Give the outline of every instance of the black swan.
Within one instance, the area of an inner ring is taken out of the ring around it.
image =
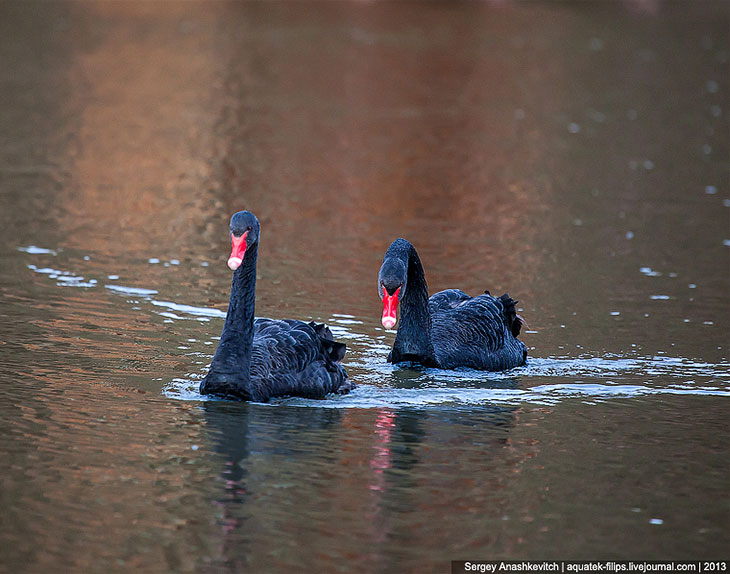
[[[219,344],[207,374],[200,386],[200,394],[220,396],[231,399],[264,402],[273,397],[284,396],[298,396],[310,398],[320,398],[331,392],[345,394],[356,386],[348,380],[345,369],[339,364],[346,351],[345,344],[334,341],[331,332],[325,325],[292,320],[277,320],[254,317],[257,251],[261,224],[249,211],[241,211],[232,216],[230,226],[232,250],[227,266],[234,271],[229,305]]]
[[[378,287],[383,304],[382,324],[387,330],[395,327],[397,307],[401,305],[400,322],[392,351],[387,358],[391,363],[410,362],[446,369],[465,367],[483,370],[503,370],[524,364],[527,356],[526,345],[517,338],[524,322],[517,314],[514,301],[506,293],[497,299],[487,292],[474,298],[457,289],[445,290],[428,297],[427,285],[421,261],[413,245],[405,239],[396,239],[386,251],[379,274]]]

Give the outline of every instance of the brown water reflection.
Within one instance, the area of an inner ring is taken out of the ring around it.
[[[447,571],[450,559],[511,558],[699,558],[718,555],[728,543],[728,292],[728,13],[723,3],[528,4],[496,3],[5,3],[0,6],[0,187],[4,209],[0,211],[0,442],[0,571],[152,572],[299,571]],[[226,227],[229,214],[244,207],[257,213],[263,225],[257,301],[259,315],[328,320],[348,342],[347,369],[361,387],[352,397],[320,403],[285,401],[269,406],[203,402],[191,392],[210,358],[222,320],[199,310],[225,309],[229,294]],[[531,364],[502,378],[392,370],[383,363],[392,334],[380,330],[375,279],[383,251],[396,236],[407,236],[419,249],[432,289],[510,290],[528,321]]]
[[[75,133],[67,148],[69,180],[63,191],[64,214],[59,222],[68,238],[69,247],[85,248],[94,244],[100,255],[116,258],[122,248],[127,256],[140,257],[148,253],[151,244],[160,245],[162,252],[205,241],[205,215],[222,206],[205,193],[211,179],[211,157],[218,143],[213,132],[221,110],[221,71],[215,44],[216,3],[204,10],[177,3],[166,4],[110,3],[70,4],[68,42],[71,55],[68,62],[67,79],[70,93],[63,106],[74,115]],[[95,41],[88,47],[89,36]]]
[[[355,4],[314,12],[304,7],[286,9],[289,22],[284,29],[277,11],[255,11],[255,24],[235,34],[239,58],[230,63],[228,84],[238,105],[223,133],[236,133],[245,125],[247,137],[234,137],[223,161],[226,171],[225,188],[261,207],[271,254],[282,257],[309,242],[336,252],[344,282],[358,290],[356,300],[371,298],[372,285],[360,280],[366,262],[372,265],[392,238],[405,234],[427,254],[434,253],[451,261],[453,276],[463,278],[465,268],[475,269],[472,275],[484,277],[502,259],[507,282],[518,267],[535,267],[528,248],[534,215],[546,207],[533,182],[503,174],[504,164],[517,135],[512,106],[492,109],[490,73],[499,58],[469,35],[460,34],[464,15],[449,9],[425,8],[420,24],[408,26],[409,8],[395,5],[381,14]],[[333,275],[317,263],[301,280],[307,294],[317,294],[320,277]],[[317,34],[320,26],[333,26],[324,40],[293,49],[291,45]],[[463,253],[465,245],[484,249],[478,259]],[[426,30],[435,26],[438,43],[428,42]],[[499,85],[519,81],[502,73]],[[371,261],[360,258],[360,253],[371,253]],[[402,25],[407,34],[393,32]],[[433,82],[451,86],[440,90]],[[512,255],[501,257],[500,247]],[[486,17],[481,7],[475,15]],[[265,57],[266,67],[256,64]],[[276,201],[265,199],[275,192]],[[520,68],[509,70],[517,77]],[[448,46],[448,59],[442,52]]]

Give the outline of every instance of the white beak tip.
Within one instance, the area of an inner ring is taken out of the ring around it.
[[[383,317],[381,322],[384,328],[389,330],[391,329],[395,326],[396,322],[395,318],[389,317]]]
[[[241,265],[242,261],[242,259],[237,257],[230,257],[227,263],[228,267],[233,271],[235,271]]]

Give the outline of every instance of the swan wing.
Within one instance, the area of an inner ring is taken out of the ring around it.
[[[431,315],[443,310],[447,310],[455,308],[472,299],[472,297],[458,289],[448,289],[436,293],[430,297],[428,302],[429,310]]]
[[[462,300],[457,305],[447,306],[442,304],[432,314],[432,339],[439,362],[444,369],[459,366],[491,370],[499,370],[519,365],[524,363],[526,352],[524,344],[513,336],[511,327],[510,308],[514,313],[514,302],[508,297],[495,298],[487,293],[479,296]],[[452,302],[458,300],[456,294],[448,296]]]
[[[344,354],[344,344],[333,341],[328,329],[322,325],[294,320],[278,320],[258,318],[254,322],[254,335],[251,362],[251,384],[272,396],[296,395],[311,398],[320,398],[331,392],[348,392],[353,386],[348,380],[344,368],[337,362]]]

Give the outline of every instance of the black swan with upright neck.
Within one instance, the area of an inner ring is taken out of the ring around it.
[[[331,332],[325,325],[292,320],[277,320],[254,317],[257,251],[259,242],[260,224],[256,217],[247,210],[232,215],[230,226],[232,250],[228,265],[234,272],[229,305],[220,341],[207,374],[200,386],[200,394],[213,395],[231,399],[262,402],[277,396],[297,396],[320,399],[329,393],[348,393],[355,385],[348,380],[344,369],[339,363],[346,353],[345,344],[334,341]]]
[[[396,311],[400,303],[400,321],[393,348],[387,360],[392,363],[409,362],[446,369],[462,367],[494,371],[507,369],[524,364],[527,356],[526,345],[517,338],[524,321],[516,313],[515,302],[506,293],[496,299],[487,292],[474,298],[456,288],[438,292],[429,298],[425,276],[419,256],[411,243],[404,239],[396,239],[386,251],[379,274],[378,286],[383,305],[382,325],[391,330],[397,322]]]

